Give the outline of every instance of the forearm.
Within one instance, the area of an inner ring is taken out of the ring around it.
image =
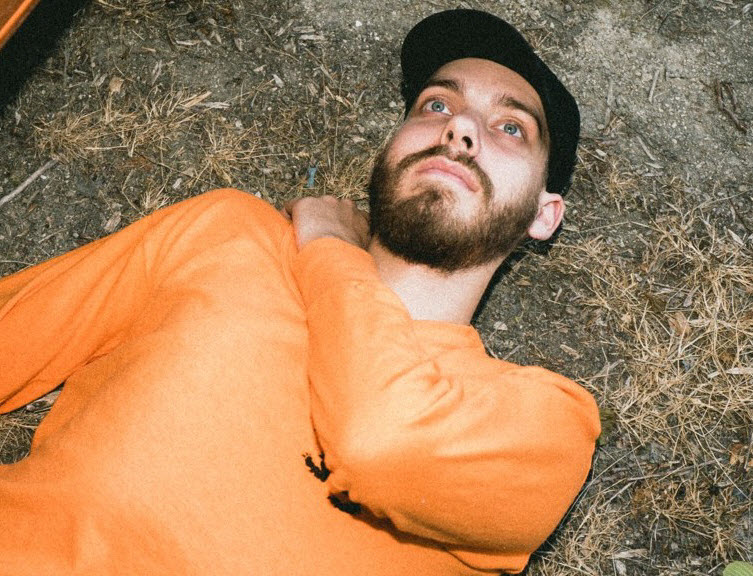
[[[350,498],[367,506],[375,514],[389,517],[399,529],[434,539],[452,550],[478,552],[485,557],[502,548],[525,556],[551,532],[576,494],[587,473],[598,427],[593,399],[573,382],[541,369],[519,367],[489,359],[471,328],[412,321],[397,297],[381,282],[366,252],[326,239],[301,252],[296,263],[297,279],[307,306],[310,334],[312,417],[332,473],[328,481],[331,492],[348,491]]]

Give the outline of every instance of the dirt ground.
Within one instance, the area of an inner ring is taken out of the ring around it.
[[[568,85],[581,104],[583,137],[565,225],[554,243],[525,246],[505,269],[474,320],[492,355],[521,363],[540,364],[575,378],[594,393],[600,405],[604,429],[591,478],[563,525],[537,554],[526,572],[531,575],[717,575],[732,560],[753,561],[753,242],[753,3],[737,0],[488,0],[407,2],[402,0],[96,0],[71,3],[47,0],[0,56],[0,275],[6,275],[117,230],[157,208],[218,186],[235,186],[278,203],[296,195],[330,193],[362,200],[370,160],[401,119],[398,44],[411,25],[430,12],[460,6],[491,10],[518,26]],[[7,463],[25,455],[34,429],[54,400],[54,395],[0,419],[0,456]],[[41,167],[45,170],[24,189],[21,184]]]

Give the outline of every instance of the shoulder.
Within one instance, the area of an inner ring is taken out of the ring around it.
[[[289,228],[289,223],[272,204],[253,194],[235,189],[226,188],[212,190],[176,204],[167,209],[176,211],[180,218],[199,226],[204,226],[229,232],[239,228],[249,233],[255,231],[275,237]]]

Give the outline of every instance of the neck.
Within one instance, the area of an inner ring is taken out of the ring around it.
[[[410,263],[393,254],[380,244],[378,239],[373,239],[369,247],[369,251],[375,261],[381,278],[399,297],[408,310],[412,318],[418,320],[431,320],[461,324],[469,324],[484,292],[494,273],[504,258],[485,265],[449,273],[435,270],[424,265]]]

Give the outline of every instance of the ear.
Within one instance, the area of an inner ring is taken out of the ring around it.
[[[564,215],[565,209],[565,205],[564,200],[561,195],[549,193],[543,189],[539,196],[539,205],[537,215],[528,230],[528,235],[532,238],[538,240],[546,240],[552,236],[560,224]]]

